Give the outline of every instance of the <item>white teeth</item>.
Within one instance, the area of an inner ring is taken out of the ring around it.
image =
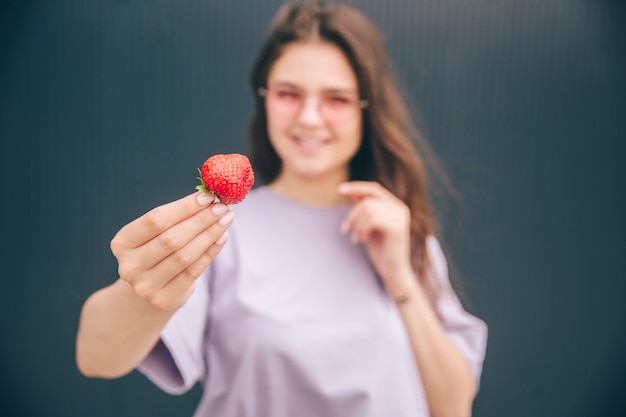
[[[308,137],[298,137],[297,139],[300,144],[307,146],[320,146],[324,143],[323,139]]]

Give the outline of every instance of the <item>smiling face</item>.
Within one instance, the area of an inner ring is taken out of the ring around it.
[[[267,120],[267,129],[271,144],[282,161],[282,166],[277,181],[286,181],[318,179],[337,184],[348,179],[349,171],[348,165],[360,146],[362,134],[362,112],[358,96],[358,85],[356,76],[348,60],[341,50],[331,43],[320,41],[299,41],[287,45],[268,73],[265,101]]]

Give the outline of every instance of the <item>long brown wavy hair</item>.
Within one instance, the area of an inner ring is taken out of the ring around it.
[[[350,6],[319,1],[288,2],[279,9],[271,25],[270,30],[252,68],[250,82],[256,97],[254,113],[250,124],[251,158],[257,176],[262,182],[270,183],[277,177],[281,169],[281,160],[271,145],[267,132],[266,113],[263,98],[257,95],[259,88],[265,87],[270,69],[287,44],[297,41],[314,40],[329,42],[339,47],[348,59],[357,77],[360,97],[370,103],[363,111],[363,135],[361,147],[350,163],[350,180],[377,181],[407,205],[411,213],[410,231],[412,263],[419,280],[432,300],[436,299],[441,290],[427,272],[430,268],[426,252],[426,240],[429,235],[436,235],[436,222],[431,212],[426,189],[426,163],[435,168],[439,174],[443,174],[437,167],[432,154],[424,138],[414,124],[404,100],[399,91],[391,71],[382,36],[377,27],[361,12]]]

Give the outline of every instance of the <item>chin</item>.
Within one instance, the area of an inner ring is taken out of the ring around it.
[[[336,177],[347,178],[347,170],[328,167],[328,166],[321,167],[307,166],[300,165],[292,171],[295,175],[301,178],[309,180],[319,179],[332,177]]]

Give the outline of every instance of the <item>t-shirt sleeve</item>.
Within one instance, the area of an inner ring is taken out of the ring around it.
[[[444,290],[436,302],[436,308],[445,330],[448,336],[457,347],[466,360],[478,386],[480,381],[486,351],[487,335],[487,327],[486,323],[465,310],[451,286],[449,279],[447,262],[439,241],[433,237],[429,237],[427,241],[428,254],[435,276]]]
[[[188,300],[171,318],[163,330],[159,341],[148,355],[139,365],[137,369],[164,391],[173,394],[183,394],[194,386],[196,382],[203,380],[207,371],[204,354],[204,343],[209,317],[209,279],[207,270],[196,282],[196,288]]]

